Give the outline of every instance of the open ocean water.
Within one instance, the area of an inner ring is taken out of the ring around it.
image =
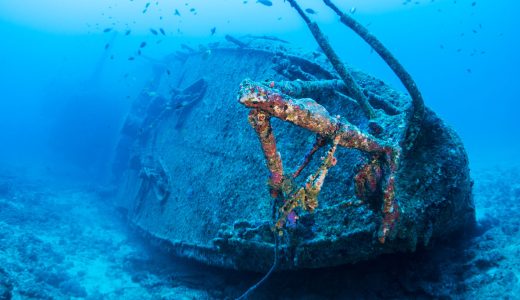
[[[144,94],[155,99],[161,91],[150,88],[156,65],[193,52],[202,55],[203,62],[217,56],[216,47],[235,38],[247,48],[260,39],[264,44],[281,43],[304,53],[324,56],[305,23],[286,0],[189,0],[151,1],[143,0],[69,1],[47,0],[0,0],[0,299],[236,299],[257,282],[264,274],[216,267],[174,256],[134,226],[123,209],[115,204],[114,198],[132,187],[122,185],[116,167],[123,131],[136,107],[132,105]],[[428,107],[459,135],[468,155],[477,223],[463,235],[453,236],[412,252],[391,254],[354,264],[315,269],[276,272],[247,297],[256,299],[520,299],[520,126],[518,122],[520,75],[519,2],[511,0],[335,0],[337,6],[368,29],[394,54],[415,80]],[[319,25],[338,54],[350,66],[375,76],[399,91],[407,91],[378,55],[361,39],[341,23],[335,13],[320,0],[299,0],[305,14]],[[170,96],[179,96],[173,110],[182,110],[177,118],[189,120],[193,104],[173,87]],[[195,185],[181,192],[195,203],[204,199]],[[226,75],[249,67],[221,62]],[[174,187],[182,181],[182,173],[177,173],[165,183]],[[186,137],[205,134],[204,126],[192,132],[183,131]],[[175,76],[179,70],[166,67],[161,76]],[[202,222],[211,215],[195,214],[193,218]],[[229,127],[241,126],[238,120],[229,119]],[[227,176],[226,168],[218,169],[218,178]],[[218,103],[211,103],[224,112],[229,109]],[[151,105],[140,112],[151,114]],[[233,137],[212,143],[228,143]],[[218,117],[207,115],[207,123]],[[206,162],[185,161],[187,165]],[[156,188],[155,193],[167,193]]]

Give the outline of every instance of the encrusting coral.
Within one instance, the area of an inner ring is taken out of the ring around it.
[[[381,172],[379,178],[374,177],[367,171],[362,171],[356,178],[356,187],[365,188],[364,180],[370,182],[379,179],[383,179],[383,203],[382,207],[383,219],[379,234],[379,239],[382,244],[394,226],[398,216],[398,207],[394,191],[394,174],[396,170],[400,152],[399,146],[386,143],[362,131],[354,125],[338,116],[331,116],[325,108],[310,98],[297,99],[281,93],[276,87],[276,83],[263,84],[248,80],[244,80],[241,85],[239,95],[239,102],[251,109],[249,120],[259,137],[270,174],[270,182],[271,196],[276,199],[281,196],[283,200],[275,226],[278,230],[284,227],[288,217],[293,213],[295,208],[299,207],[312,213],[318,205],[318,196],[329,169],[336,164],[335,152],[338,145],[343,147],[355,149],[368,153],[373,157],[372,166]],[[281,157],[277,150],[276,143],[270,120],[272,116],[307,129],[317,134],[318,138],[314,146],[306,156],[304,162],[291,177],[285,174]],[[286,189],[287,181],[298,176],[311,159],[314,153],[327,143],[332,143],[331,147],[318,170],[313,174],[309,176],[304,186],[298,189],[292,188]],[[369,188],[375,187],[377,183],[370,183]]]

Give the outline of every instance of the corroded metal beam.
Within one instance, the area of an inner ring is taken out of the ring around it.
[[[318,205],[317,198],[329,169],[336,164],[335,151],[337,146],[356,149],[371,155],[373,159],[371,166],[363,168],[360,174],[355,177],[358,196],[363,194],[359,189],[368,187],[374,189],[374,180],[382,180],[383,197],[381,210],[383,218],[378,234],[380,243],[384,243],[395,225],[399,216],[399,208],[395,196],[395,174],[400,153],[399,146],[388,144],[364,132],[339,116],[331,116],[325,108],[310,98],[298,99],[282,93],[276,87],[274,81],[267,85],[249,80],[244,80],[240,86],[239,97],[239,102],[251,109],[249,120],[259,137],[270,173],[271,195],[275,198],[282,194],[285,201],[279,210],[279,217],[276,223],[276,228],[281,229],[285,224],[288,218],[298,206],[312,213]],[[287,191],[282,190],[283,183],[288,177],[283,170],[282,158],[277,151],[275,138],[270,123],[270,117],[275,117],[309,130],[317,134],[318,139],[311,152],[307,155],[303,165],[291,177],[297,176],[306,165],[316,150],[324,145],[323,139],[333,144],[318,171],[309,176],[304,186],[300,188]],[[377,171],[377,175],[370,173]]]

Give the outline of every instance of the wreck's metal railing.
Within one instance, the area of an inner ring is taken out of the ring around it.
[[[310,98],[298,99],[296,91],[326,89],[328,84],[321,82],[301,82],[290,83],[291,89],[287,89],[287,84],[282,85],[272,82],[268,85],[248,80],[242,82],[239,94],[239,102],[251,109],[249,116],[249,120],[259,137],[270,174],[269,182],[271,195],[273,199],[273,230],[281,236],[286,222],[295,222],[298,218],[295,209],[299,207],[306,211],[313,212],[318,205],[318,196],[329,169],[336,164],[335,152],[338,146],[360,150],[372,156],[354,178],[357,196],[362,200],[367,190],[372,193],[380,186],[382,190],[382,220],[378,234],[379,242],[385,243],[399,217],[399,207],[395,195],[395,173],[398,167],[400,155],[412,148],[419,131],[424,113],[424,102],[420,92],[411,76],[383,44],[362,25],[343,12],[329,0],[323,0],[325,4],[338,14],[342,22],[360,36],[377,52],[395,73],[412,97],[412,107],[404,138],[397,141],[383,141],[361,130],[339,116],[331,116],[325,108]],[[291,175],[285,174],[281,157],[277,150],[276,143],[270,120],[272,116],[317,133],[316,143],[305,157],[303,164]],[[305,22],[317,42],[340,77],[348,93],[358,104],[373,126],[379,130],[385,130],[384,125],[379,125],[378,120],[384,117],[370,105],[368,98],[369,93],[361,88],[337,55],[317,24],[308,17],[295,0],[287,0]],[[302,187],[295,188],[292,179],[296,178],[309,162],[316,151],[328,143],[331,145],[318,170],[310,175]],[[273,266],[266,276],[238,299],[244,299],[268,277],[276,267],[278,254],[278,238],[275,233],[276,242]],[[280,90],[283,85],[285,91]]]

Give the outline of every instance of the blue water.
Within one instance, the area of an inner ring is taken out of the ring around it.
[[[64,181],[106,183],[110,176],[110,165],[119,136],[119,131],[133,99],[147,82],[150,72],[147,57],[159,59],[186,44],[196,48],[200,45],[223,40],[225,35],[274,35],[310,51],[318,47],[306,26],[289,4],[281,0],[274,0],[271,7],[252,0],[232,0],[220,1],[200,0],[168,1],[124,0],[96,1],[22,0],[14,1],[0,0],[0,172],[7,170],[26,177],[49,177]],[[468,152],[471,168],[506,167],[517,165],[520,152],[520,126],[518,122],[520,75],[519,1],[509,0],[423,0],[407,2],[403,0],[337,1],[338,5],[371,30],[395,55],[413,76],[423,94],[426,104],[459,134]],[[378,77],[398,89],[405,90],[379,57],[360,39],[338,22],[337,18],[320,0],[300,0],[301,6],[317,12],[310,17],[318,22],[341,57],[351,65]],[[150,28],[163,28],[166,35],[150,33]],[[142,41],[148,42],[140,57],[136,54]],[[173,14],[177,8],[181,16]]]
[[[312,51],[317,47],[308,30],[287,3],[276,0],[270,8],[250,0],[247,4],[238,1],[170,1],[152,2],[146,13],[142,13],[147,1],[111,1],[95,3],[64,4],[59,1],[0,1],[0,32],[3,40],[0,49],[0,85],[2,93],[0,104],[0,121],[1,159],[9,163],[29,163],[55,169],[78,167],[73,172],[86,172],[91,175],[105,170],[122,119],[136,90],[146,79],[139,70],[145,68],[146,60],[127,61],[128,57],[134,55],[141,40],[149,40],[149,45],[142,51],[149,57],[160,57],[178,48],[180,42],[192,45],[222,40],[224,35],[259,34],[276,35]],[[491,164],[514,163],[520,150],[517,118],[517,87],[520,81],[516,71],[520,66],[516,11],[519,5],[512,1],[418,1],[405,4],[399,0],[375,1],[348,1],[341,5],[346,11],[355,6],[355,17],[381,39],[394,53],[414,77],[423,93],[426,103],[460,134],[466,146],[473,164]],[[349,63],[377,76],[399,88],[399,83],[377,56],[358,38],[337,22],[337,18],[319,1],[302,1],[301,6],[313,8],[318,14],[312,16],[322,27],[341,56]],[[119,32],[109,50],[103,49],[113,33],[102,33],[106,27]],[[153,36],[148,29],[164,27],[168,35],[161,39]],[[101,63],[101,71],[96,73],[96,64],[107,51],[115,57]],[[94,93],[94,97],[82,97],[82,93]],[[129,36],[123,36],[126,29],[133,30]],[[173,15],[176,8],[181,13],[181,17]],[[217,30],[213,36],[210,31],[214,26]]]

